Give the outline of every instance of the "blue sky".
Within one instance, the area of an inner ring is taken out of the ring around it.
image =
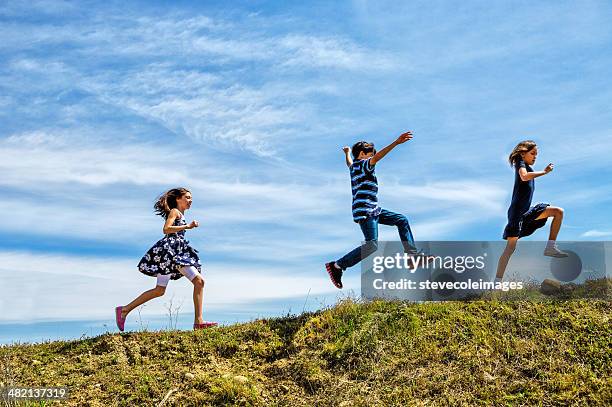
[[[162,220],[151,212],[155,197],[168,188],[181,185],[192,189],[195,203],[187,217],[198,219],[203,226],[187,234],[202,254],[207,275],[206,306],[230,308],[235,302],[333,292],[321,265],[354,247],[362,237],[351,219],[349,179],[340,148],[363,138],[381,147],[409,128],[416,138],[392,152],[377,168],[382,206],[407,215],[417,240],[500,240],[514,177],[504,158],[518,141],[531,137],[539,143],[538,169],[554,161],[555,172],[537,180],[534,202],[549,202],[567,209],[560,240],[611,239],[611,94],[612,30],[608,22],[612,9],[610,2],[382,2],[108,2],[1,2],[0,8],[0,208],[5,216],[0,224],[0,320],[99,317],[151,286],[153,280],[135,271],[139,258],[161,235]],[[186,298],[185,312],[190,310],[190,286],[183,279],[171,287],[168,294]],[[357,267],[347,274],[347,288],[359,290]],[[380,239],[396,239],[396,231],[381,227]],[[150,313],[164,312],[163,300],[147,306]],[[547,230],[539,230],[532,239],[547,239]]]

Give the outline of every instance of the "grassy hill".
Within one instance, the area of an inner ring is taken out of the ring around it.
[[[67,404],[76,406],[141,405],[237,405],[270,406],[475,405],[609,405],[612,400],[612,302],[603,300],[538,301],[481,301],[413,304],[383,301],[362,303],[347,299],[331,308],[320,312],[252,322],[197,332],[143,332],[105,335],[85,340],[0,347],[0,385],[68,386],[72,393]]]

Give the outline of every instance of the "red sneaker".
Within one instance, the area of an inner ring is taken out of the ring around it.
[[[330,262],[325,264],[326,269],[331,280],[335,287],[339,289],[343,287],[341,279],[343,272],[343,270],[336,266],[334,262]]]
[[[118,329],[122,332],[124,331],[124,327],[126,318],[122,317],[122,306],[118,306],[115,310],[116,314],[116,322]]]

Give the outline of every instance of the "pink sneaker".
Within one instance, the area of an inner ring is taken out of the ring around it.
[[[193,329],[196,330],[204,329],[216,326],[219,324],[216,322],[212,322],[204,321],[204,323],[200,324],[195,324],[193,325]]]
[[[123,306],[119,306],[115,308],[116,318],[116,322],[118,329],[122,332],[124,331],[125,319],[124,317],[123,319],[121,315]]]

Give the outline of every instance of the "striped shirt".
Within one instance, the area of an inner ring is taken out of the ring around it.
[[[366,160],[356,160],[350,167],[350,171],[352,190],[352,205],[353,221],[359,222],[371,216],[378,216],[382,210],[378,205],[377,195],[378,189],[378,185],[374,166],[370,166],[370,159]]]

